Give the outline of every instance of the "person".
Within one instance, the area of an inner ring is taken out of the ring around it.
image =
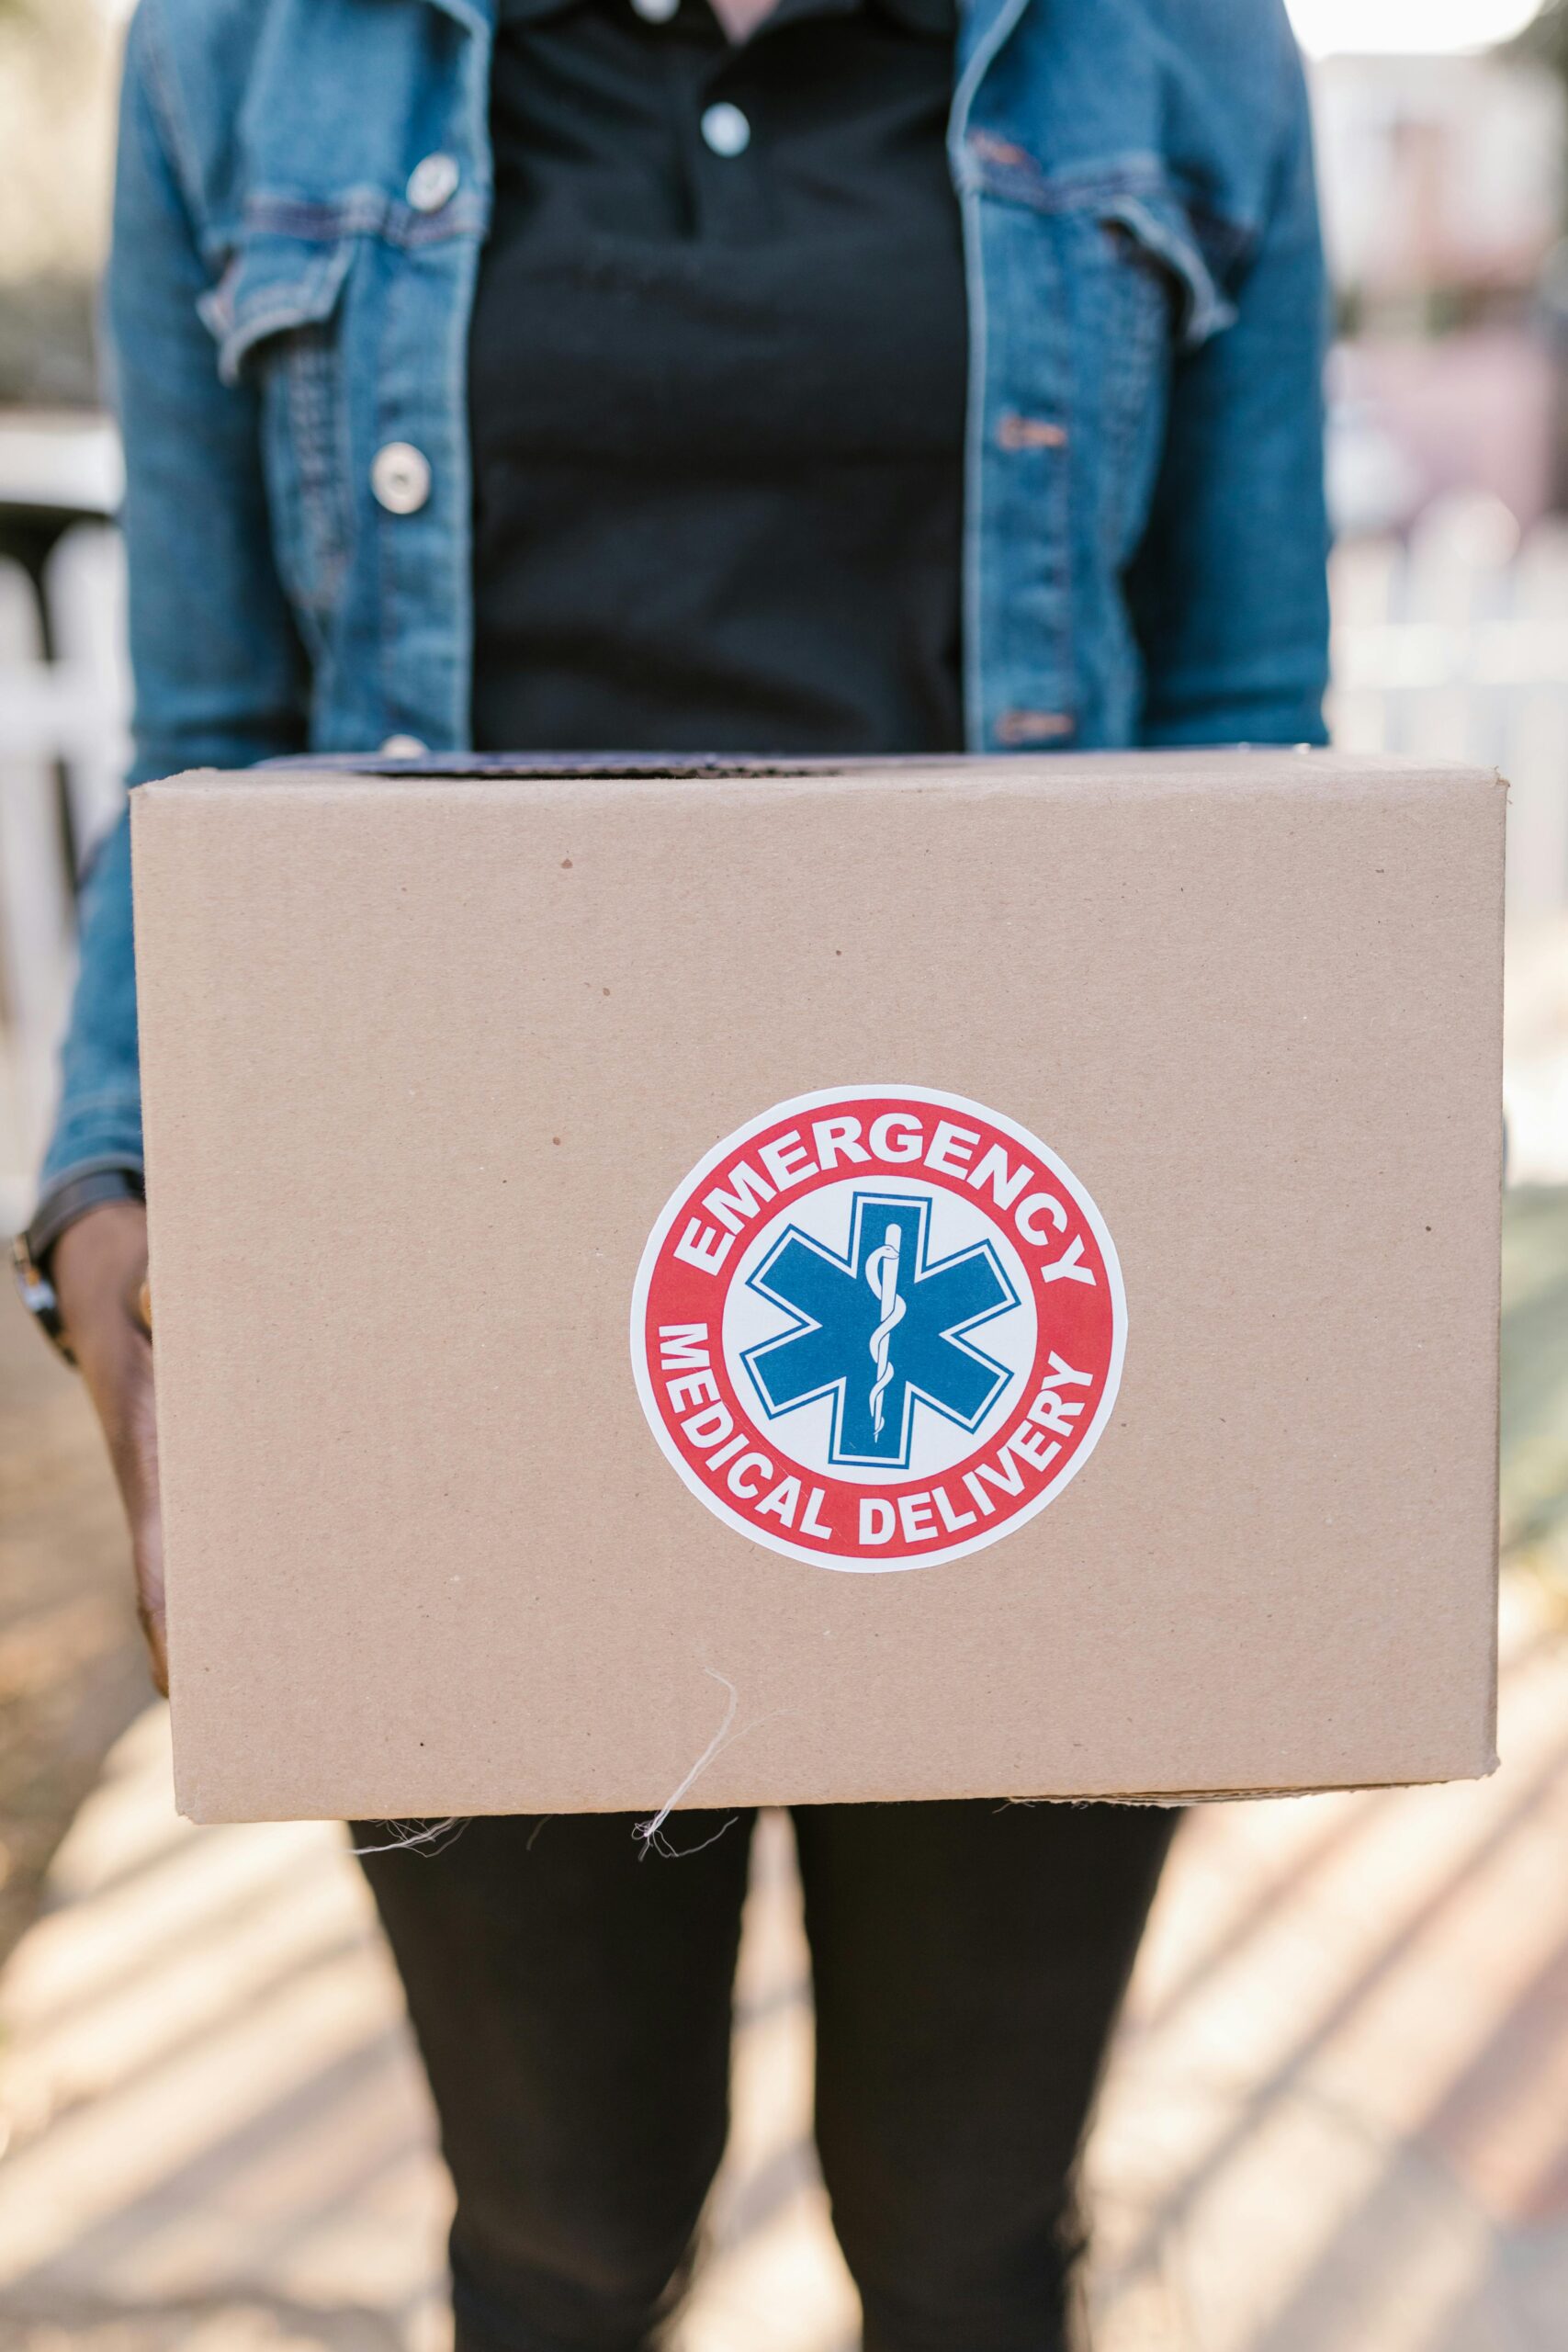
[[[1325,305],[1304,82],[1276,0],[143,0],[128,35],[108,306],[125,447],[136,750],[131,780],[312,751],[418,762],[430,750],[894,755],[1321,740],[1326,637],[1319,381]],[[979,1804],[801,1807],[795,1818],[818,2013],[817,2141],[871,2352],[1044,2352],[1083,2340],[1078,2159],[1103,2056],[1170,1833],[1159,1808]],[[695,1814],[677,1860],[645,1860],[624,1818],[479,1819],[437,1851],[367,1861],[429,2073],[457,2197],[450,2252],[459,2352],[618,2352],[650,2342],[678,2298],[725,2133],[730,1993],[750,1829]],[[122,824],[90,871],[58,1121],[22,1265],[29,1297],[81,1364],[124,1492],[149,1642],[163,1674],[162,1592],[127,848]]]

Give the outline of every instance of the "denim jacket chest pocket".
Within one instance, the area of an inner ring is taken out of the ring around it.
[[[981,133],[971,142],[984,209],[1006,219],[1018,290],[1032,284],[1037,301],[1007,306],[1033,315],[1034,331],[1019,352],[1021,395],[1030,370],[1038,371],[1040,393],[1062,405],[1061,424],[1091,427],[1103,522],[1111,537],[1100,552],[1125,560],[1142,526],[1163,437],[1171,371],[1179,352],[1196,348],[1235,318],[1216,274],[1244,242],[1239,232],[1220,222],[1201,225],[1155,157],[1130,157],[1052,175],[1024,151]]]
[[[1120,569],[1130,562],[1145,532],[1164,444],[1172,374],[1183,352],[1195,348],[1232,317],[1186,214],[1168,192],[1129,187],[1107,191],[1090,211],[1101,254],[1100,266],[1084,270],[1086,291],[1100,307],[1094,356],[1101,404],[1100,454],[1102,553]]]
[[[981,131],[967,143],[986,285],[1007,288],[1008,300],[987,304],[984,449],[970,491],[988,526],[1021,557],[1005,600],[982,578],[976,626],[988,660],[1015,682],[1011,708],[987,716],[1004,748],[1072,739],[1089,719],[1098,738],[1109,715],[1120,726],[1137,689],[1139,662],[1117,586],[1143,540],[1160,469],[1173,379],[1182,354],[1204,343],[1235,315],[1216,274],[1225,232],[1209,248],[1157,157],[1133,156],[1051,175],[1023,148]]]
[[[344,362],[343,314],[360,238],[347,233],[317,240],[261,231],[243,232],[217,284],[201,299],[197,308],[216,344],[219,378],[229,386],[253,388],[258,403],[260,441],[273,545],[280,578],[310,653],[320,658],[327,627],[341,596],[352,553],[353,522],[350,399]]]

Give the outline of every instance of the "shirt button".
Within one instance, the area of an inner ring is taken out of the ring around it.
[[[438,152],[425,156],[414,168],[408,180],[405,193],[407,201],[413,209],[422,213],[433,213],[441,209],[454,195],[459,183],[460,172],[457,161],[448,153]]]
[[[635,13],[645,21],[657,24],[668,23],[678,12],[681,0],[630,0]]]
[[[390,442],[376,452],[371,469],[371,486],[378,503],[389,513],[401,515],[415,513],[428,501],[431,485],[431,469],[427,459],[417,447],[403,442]]]
[[[379,746],[378,756],[388,759],[418,759],[427,754],[428,747],[422,740],[411,734],[395,733],[389,736]]]
[[[751,130],[748,118],[739,107],[729,102],[718,102],[707,107],[700,119],[700,128],[704,141],[715,154],[727,158],[739,156],[750,143]]]

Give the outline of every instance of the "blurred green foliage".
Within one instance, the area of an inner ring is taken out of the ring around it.
[[[1568,1595],[1568,1187],[1524,1187],[1506,1194],[1503,1229],[1501,1492],[1503,1542],[1506,1555],[1542,1571]]]

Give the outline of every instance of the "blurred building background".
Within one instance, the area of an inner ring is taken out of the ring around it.
[[[1291,0],[1310,62],[1337,313],[1327,468],[1336,522],[1334,732],[1340,744],[1496,763],[1510,777],[1503,1453],[1505,1770],[1483,1787],[1211,1809],[1183,1830],[1116,2064],[1094,2165],[1104,2246],[1096,2290],[1107,2352],[1551,2352],[1568,2345],[1568,0]],[[0,2352],[270,2352],[438,2347],[440,2181],[397,2001],[335,1831],[186,1830],[172,1818],[161,1711],[147,1710],[116,1508],[81,1393],[0,1301],[0,1956],[22,1939],[0,1987]],[[118,805],[128,714],[116,436],[101,408],[92,311],[106,234],[117,55],[126,0],[0,0],[0,1232],[27,1214],[71,967],[74,877]],[[682,2352],[847,2352],[854,2324],[806,2143],[810,2010],[785,1838],[768,1830],[743,1968],[738,2133],[715,2216],[716,2256]]]

